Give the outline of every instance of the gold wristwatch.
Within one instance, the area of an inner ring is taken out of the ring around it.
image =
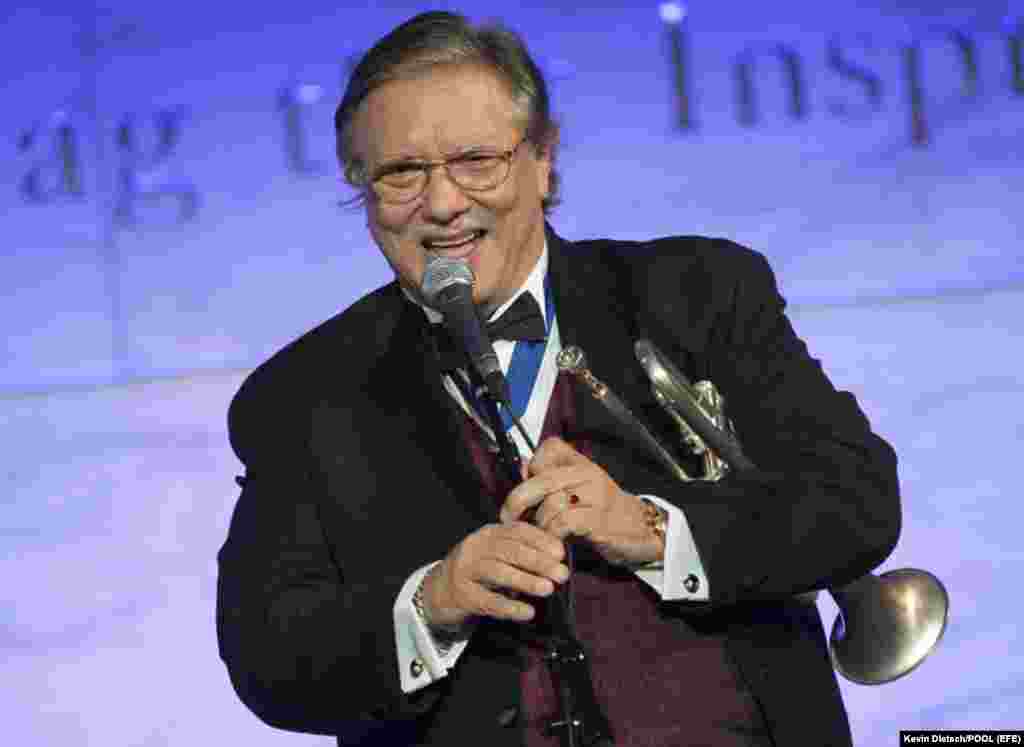
[[[666,536],[668,520],[668,513],[659,507],[651,501],[645,498],[641,498],[647,524],[650,530],[660,541],[663,554],[666,546]]]

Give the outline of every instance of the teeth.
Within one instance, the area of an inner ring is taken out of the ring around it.
[[[480,232],[475,232],[466,238],[454,241],[445,242],[443,241],[431,241],[429,240],[425,242],[426,246],[433,248],[456,248],[464,245],[476,239],[480,236]]]

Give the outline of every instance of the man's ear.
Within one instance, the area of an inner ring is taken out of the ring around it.
[[[551,191],[551,175],[553,168],[555,152],[558,143],[559,133],[558,128],[553,128],[544,142],[540,145],[535,146],[535,152],[538,165],[538,190],[543,198],[547,198]]]
[[[549,197],[551,190],[551,163],[549,159],[543,158],[538,158],[537,174],[538,176],[538,192],[544,200]]]

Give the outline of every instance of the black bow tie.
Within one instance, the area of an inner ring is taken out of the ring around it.
[[[500,317],[486,324],[486,329],[488,336],[492,342],[500,340],[541,342],[546,339],[546,327],[539,305],[531,293],[523,292],[516,300]],[[454,342],[443,324],[433,324],[431,326],[442,371],[450,371],[466,366],[466,356]]]
[[[497,319],[487,323],[486,327],[488,335],[493,343],[499,340],[540,342],[546,340],[546,332],[545,323],[539,306],[533,295],[527,291],[520,294],[513,304]]]

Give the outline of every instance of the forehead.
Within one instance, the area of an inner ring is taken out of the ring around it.
[[[352,120],[351,141],[355,156],[370,164],[404,157],[437,158],[462,148],[480,145],[511,147],[519,131],[519,111],[506,85],[491,71],[481,67],[448,65],[429,68],[412,76],[390,81],[377,88],[363,101]]]

